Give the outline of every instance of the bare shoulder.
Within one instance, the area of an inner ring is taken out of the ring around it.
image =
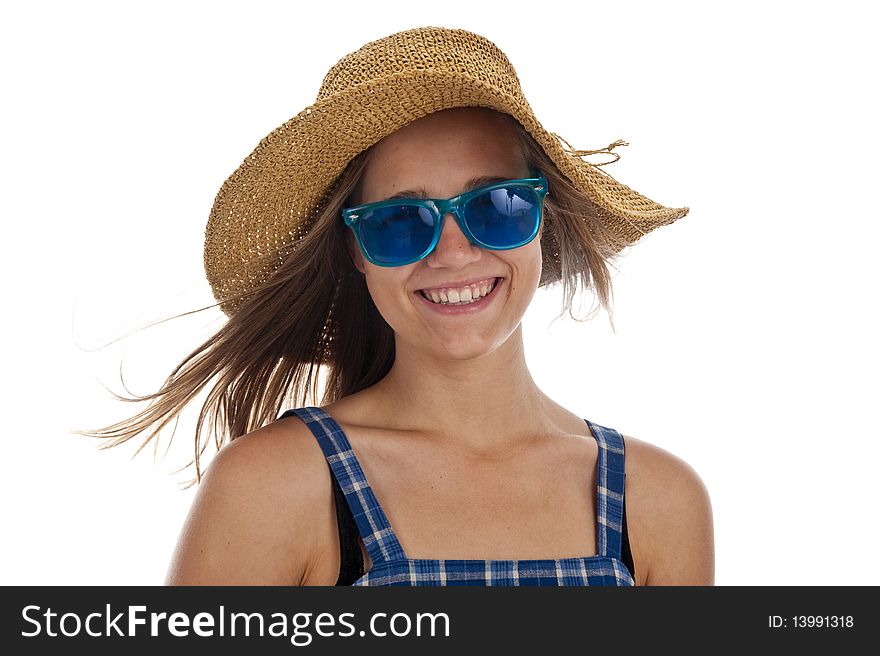
[[[332,503],[331,479],[323,454],[308,428],[298,418],[286,418],[234,440],[219,451],[207,468],[180,536],[166,580],[171,585],[223,584],[272,585],[298,585],[305,581],[314,567],[321,532],[314,529]]]
[[[712,509],[708,490],[697,472],[681,458],[655,445],[625,435],[626,469],[627,475],[625,493],[628,531],[636,570],[643,585],[714,585],[714,535]]]

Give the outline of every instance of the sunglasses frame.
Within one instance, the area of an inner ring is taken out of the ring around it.
[[[543,202],[549,191],[546,178],[539,170],[532,171],[533,177],[501,181],[480,187],[447,199],[397,198],[360,205],[342,210],[342,216],[346,225],[353,231],[361,251],[365,258],[375,265],[387,267],[403,266],[414,263],[428,256],[435,248],[440,238],[445,215],[452,214],[461,230],[471,243],[488,250],[509,250],[523,246],[532,241],[539,231],[543,218]],[[476,238],[466,224],[461,209],[470,200],[492,190],[505,188],[511,186],[526,186],[536,193],[539,216],[534,229],[525,240],[514,245],[502,247],[489,246]],[[435,219],[434,236],[426,250],[418,256],[405,261],[391,263],[375,261],[366,251],[360,233],[360,219],[366,212],[392,206],[408,206],[423,207],[433,214]]]

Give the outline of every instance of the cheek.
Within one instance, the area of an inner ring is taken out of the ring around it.
[[[366,267],[365,280],[371,297],[378,311],[389,325],[394,327],[397,317],[406,311],[404,305],[408,300],[406,294],[406,281],[395,276],[389,271],[376,271],[381,268],[367,262],[362,265]]]
[[[530,277],[534,277],[536,274],[539,279],[542,271],[542,261],[541,230],[538,234],[531,242],[521,249],[519,261],[519,268]]]
[[[542,273],[542,251],[539,237],[536,237],[532,242],[516,250],[508,261],[509,266],[514,272],[514,290],[518,297],[522,299],[524,306],[528,306],[539,284]]]

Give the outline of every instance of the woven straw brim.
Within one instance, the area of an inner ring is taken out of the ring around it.
[[[345,89],[313,104],[266,136],[222,186],[216,198],[207,223],[204,260],[207,277],[218,302],[252,289],[266,281],[281,262],[280,252],[308,231],[328,190],[353,157],[403,126],[430,113],[450,108],[476,106],[489,108],[512,115],[527,129],[564,174],[600,207],[603,221],[625,247],[658,227],[668,224],[687,214],[687,208],[666,208],[620,183],[597,167],[570,152],[538,122],[528,104],[491,84],[462,73],[426,69],[390,75],[378,83],[365,83]],[[235,311],[237,304],[227,303],[222,306],[227,315]]]

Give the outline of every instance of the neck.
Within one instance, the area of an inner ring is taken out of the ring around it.
[[[440,357],[397,340],[395,363],[385,378],[374,386],[375,411],[394,418],[395,427],[424,433],[434,440],[475,453],[493,453],[511,448],[524,439],[571,426],[569,413],[552,401],[537,387],[526,365],[520,325],[498,349],[477,359],[453,359]]]

